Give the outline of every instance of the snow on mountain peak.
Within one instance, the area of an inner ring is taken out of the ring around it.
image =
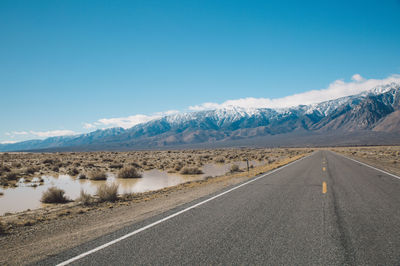
[[[309,105],[306,106],[305,114],[310,114],[316,111],[318,111],[320,114],[327,115],[346,102],[351,99],[359,97],[365,97],[371,95],[377,95],[385,93],[393,89],[398,89],[400,88],[400,84],[395,82],[391,82],[391,83],[383,85],[377,86],[369,90],[367,90],[358,94],[352,95],[331,100],[313,104]]]
[[[233,122],[245,118],[266,115],[272,117],[277,115],[284,116],[294,113],[312,114],[315,112],[323,116],[327,116],[341,105],[352,99],[359,97],[365,97],[369,95],[377,95],[388,92],[392,89],[400,89],[400,84],[395,82],[394,82],[383,85],[377,86],[370,90],[365,91],[355,95],[347,96],[327,101],[306,105],[300,105],[292,107],[280,108],[262,108],[244,107],[232,105],[222,106],[215,109],[199,111],[174,114],[163,117],[162,119],[171,124],[178,124],[201,119],[210,119],[221,122],[228,121]]]

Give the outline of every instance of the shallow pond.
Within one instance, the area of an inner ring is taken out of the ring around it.
[[[208,176],[219,176],[229,172],[232,164],[207,164],[202,167],[203,174],[197,175],[183,175],[176,173],[168,173],[164,171],[154,169],[142,173],[142,178],[134,179],[124,179],[116,178],[115,174],[109,173],[106,181],[96,181],[85,179],[79,179],[66,175],[60,175],[56,177],[52,176],[41,176],[44,181],[41,186],[38,178],[34,178],[30,183],[25,183],[23,178],[17,183],[17,187],[4,188],[0,188],[0,192],[4,193],[0,198],[0,215],[22,211],[29,209],[35,209],[43,206],[40,200],[42,193],[50,187],[55,187],[63,189],[67,197],[73,200],[78,198],[81,190],[94,195],[97,189],[101,184],[108,183],[115,183],[119,185],[118,194],[131,193],[137,193],[161,189],[167,187],[174,186],[188,181],[201,180]],[[246,168],[246,162],[234,162],[241,168]],[[257,162],[253,161],[249,164],[256,166],[264,162]]]

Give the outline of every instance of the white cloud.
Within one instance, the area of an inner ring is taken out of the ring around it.
[[[107,118],[99,119],[98,121],[102,126],[111,127],[116,127],[129,128],[137,124],[143,123],[159,117],[160,116],[150,116],[138,114],[138,115],[129,116],[127,117],[111,118]]]
[[[36,136],[41,137],[45,137],[45,138],[49,137],[62,136],[73,135],[80,134],[76,132],[71,130],[53,130],[51,131],[29,131],[30,134]]]
[[[18,131],[20,132],[17,131],[13,131],[15,132],[11,132],[15,135],[27,135],[28,133],[29,132],[23,131]]]
[[[359,82],[366,80],[359,74],[354,74],[351,79],[354,81]]]
[[[63,136],[74,135],[79,134],[81,133],[70,130],[59,130],[41,131],[37,131],[32,130],[28,131],[17,131],[7,132],[4,134],[8,136],[12,139],[8,140],[0,141],[0,144],[11,144],[31,139],[37,139],[37,138],[41,139],[50,137]]]
[[[163,112],[158,112],[154,114],[160,116],[165,116],[172,115],[180,113],[178,110],[170,110]]]
[[[6,132],[5,135],[14,137],[15,136],[24,135],[28,135],[29,133],[25,131],[13,131],[11,132]]]
[[[84,123],[83,127],[86,129],[92,129],[97,127],[93,124],[89,123]]]
[[[7,140],[5,141],[1,141],[0,144],[12,144],[17,142],[19,141],[11,140]]]
[[[163,112],[159,112],[152,115],[144,115],[142,114],[134,115],[126,117],[108,118],[103,118],[93,123],[84,123],[84,128],[89,129],[98,128],[102,128],[102,129],[106,128],[115,127],[130,128],[137,124],[144,123],[150,121],[154,119],[160,118],[164,116],[179,113],[179,111],[173,110],[168,110],[170,111]]]
[[[313,90],[306,92],[280,98],[273,99],[267,98],[253,98],[251,97],[233,100],[229,100],[219,104],[220,103],[209,102],[194,106],[190,106],[188,110],[196,111],[212,109],[223,108],[231,106],[235,106],[249,108],[281,108],[297,106],[301,104],[305,105],[339,98],[360,93],[374,88],[378,86],[389,84],[393,82],[400,83],[400,75],[393,75],[384,79],[365,79],[359,74],[352,75],[352,81],[348,82],[341,80],[337,80],[332,83],[325,89],[317,90]]]

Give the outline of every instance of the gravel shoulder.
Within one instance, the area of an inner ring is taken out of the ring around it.
[[[131,198],[112,203],[103,203],[92,206],[83,206],[76,203],[71,203],[2,217],[3,222],[12,226],[7,234],[0,236],[0,265],[30,264],[96,238],[102,235],[113,232],[127,225],[138,222],[186,203],[216,192],[230,186],[244,181],[257,175],[285,165],[306,155],[305,153],[251,169],[249,173],[245,172],[230,174],[224,176],[211,178],[203,181],[190,182],[156,191],[138,194]]]
[[[400,146],[379,146],[377,147],[374,146],[370,147],[353,147],[335,148],[331,150],[339,153],[351,158],[367,164],[382,170],[386,171],[395,175],[400,176]]]

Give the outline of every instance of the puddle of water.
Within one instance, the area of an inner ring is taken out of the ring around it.
[[[202,167],[202,171],[205,173],[201,175],[203,176],[201,177],[212,176],[218,176],[223,175],[230,171],[232,165],[234,164],[238,165],[241,169],[246,169],[247,167],[247,162],[243,161],[238,162],[225,164],[206,164]],[[255,161],[249,161],[249,167],[252,166],[258,166],[264,163],[265,162]]]
[[[169,173],[155,169],[148,171],[142,172],[143,177],[139,179],[124,179],[116,178],[115,174],[109,173],[106,181],[96,181],[84,179],[77,179],[68,175],[59,175],[58,177],[48,176],[41,176],[44,181],[40,186],[40,178],[33,178],[31,183],[26,183],[24,179],[20,179],[18,183],[18,187],[4,189],[0,187],[0,192],[5,193],[0,198],[0,216],[10,211],[10,213],[39,208],[43,206],[40,200],[44,191],[53,186],[63,189],[67,197],[74,200],[78,198],[82,189],[87,193],[94,195],[101,184],[108,183],[117,183],[119,186],[118,194],[131,193],[137,193],[161,189],[167,187],[174,186],[189,181],[200,180],[208,176],[218,176],[223,175],[230,171],[232,163],[227,164],[207,164],[202,167],[203,174],[199,175],[181,175],[177,173]],[[246,168],[246,162],[235,162],[241,168]],[[264,162],[252,161],[248,164],[256,166]]]

